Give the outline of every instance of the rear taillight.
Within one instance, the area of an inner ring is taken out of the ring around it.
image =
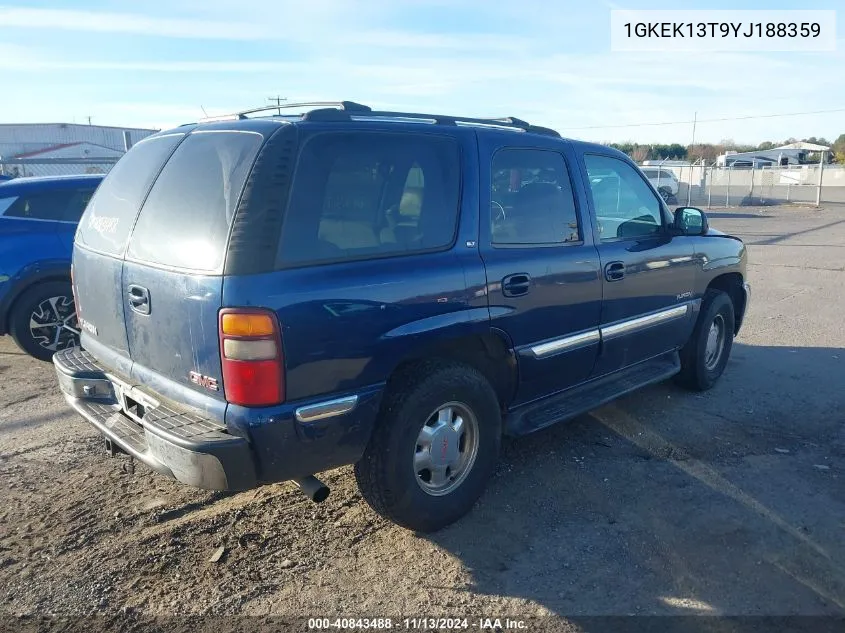
[[[230,403],[245,406],[267,406],[282,403],[285,397],[284,382],[284,362],[279,325],[274,314],[268,310],[227,308],[220,311],[219,326],[221,360],[225,398]]]

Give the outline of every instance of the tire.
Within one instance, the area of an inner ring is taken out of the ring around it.
[[[42,361],[50,361],[55,351],[79,345],[79,332],[72,290],[70,282],[60,281],[48,281],[35,285],[27,290],[14,302],[9,320],[11,335],[19,347],[28,354]],[[33,327],[37,323],[49,323],[53,325],[42,327]]]
[[[483,375],[471,367],[449,362],[428,361],[414,366],[389,385],[372,437],[361,460],[354,467],[357,484],[364,499],[378,514],[406,528],[420,532],[434,532],[452,523],[467,513],[481,495],[497,464],[501,441],[501,413],[496,393]],[[462,420],[463,434],[457,440],[453,425],[458,426],[458,417]],[[454,464],[454,470],[442,470],[446,460]],[[450,427],[443,426],[448,418]],[[436,445],[438,454],[431,450]]]
[[[734,307],[730,297],[722,291],[710,289],[706,292],[695,328],[689,340],[680,352],[681,370],[676,378],[676,382],[694,391],[704,391],[713,387],[722,374],[729,359],[733,341],[735,320]],[[715,340],[708,349],[708,343],[715,328]]]
[[[668,204],[673,197],[671,190],[665,187],[661,187],[658,192],[663,200]]]

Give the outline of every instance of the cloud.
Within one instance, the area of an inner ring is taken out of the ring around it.
[[[504,51],[519,51],[530,44],[530,38],[492,34],[470,33],[451,34],[421,32],[399,29],[372,29],[350,28],[337,22],[335,15],[305,25],[300,14],[293,20],[276,12],[276,19],[266,23],[195,18],[155,17],[141,14],[75,10],[2,7],[0,11],[0,27],[23,29],[125,34],[148,37],[229,41],[285,41],[303,44],[316,44],[321,47],[355,46],[457,50],[469,50],[490,49]],[[319,41],[315,43],[315,33],[319,33]]]

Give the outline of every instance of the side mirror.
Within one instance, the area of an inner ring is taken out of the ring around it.
[[[704,212],[700,209],[693,207],[678,207],[674,213],[674,223],[673,228],[678,234],[685,235],[703,235],[707,233],[709,229],[708,221]]]

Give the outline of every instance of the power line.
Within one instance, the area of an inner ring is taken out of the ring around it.
[[[640,127],[672,125],[717,122],[783,117],[805,115],[817,114],[838,113],[845,112],[845,108],[840,109],[823,110],[775,114],[755,115],[706,119],[660,122],[607,125],[598,125],[578,127],[564,127],[558,128],[565,130],[576,130],[599,129],[617,128]]]

